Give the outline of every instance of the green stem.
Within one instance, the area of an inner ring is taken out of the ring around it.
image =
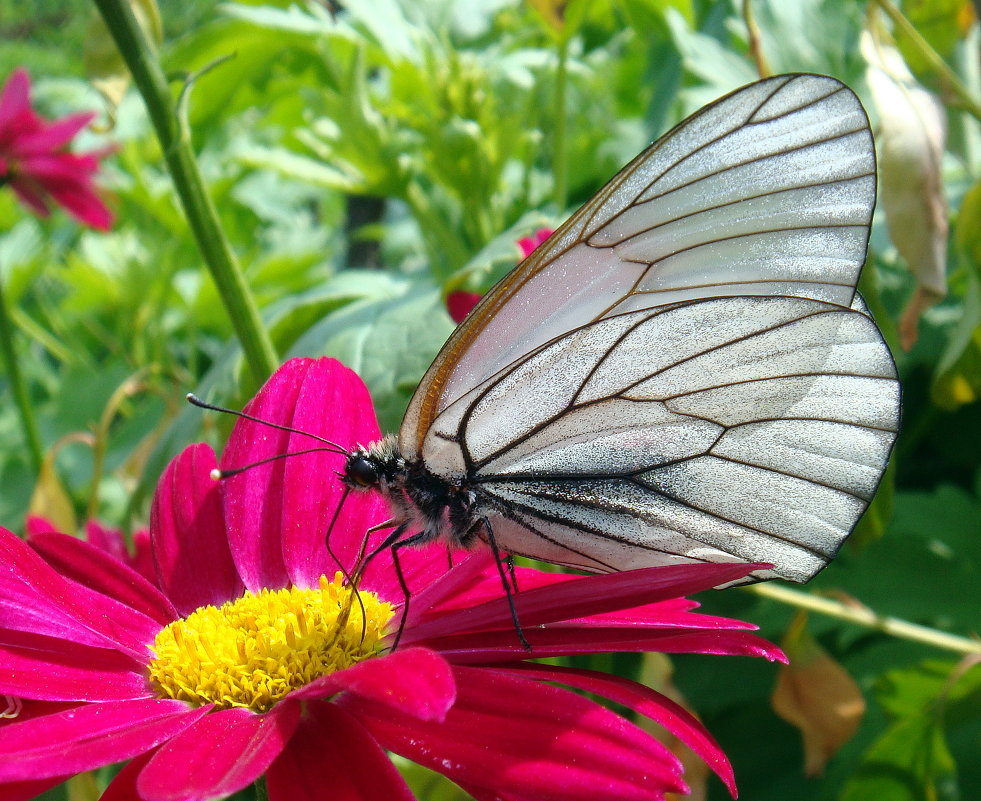
[[[756,23],[752,7],[752,0],[743,0],[742,6],[744,22],[747,28],[749,49],[757,69],[760,79],[770,77],[772,73],[762,49],[762,43],[759,29]]]
[[[567,139],[566,135],[567,119],[568,49],[568,38],[564,34],[559,40],[558,62],[556,74],[554,136],[554,161],[553,165],[554,181],[553,199],[558,213],[562,214],[566,208],[567,200]]]
[[[127,65],[142,96],[155,129],[172,179],[193,234],[244,351],[246,361],[256,382],[261,382],[277,368],[278,359],[268,334],[262,323],[257,306],[219,222],[215,207],[207,193],[192,149],[186,121],[175,102],[158,59],[126,0],[93,0]]]
[[[981,103],[970,92],[957,75],[944,60],[922,36],[913,25],[890,0],[875,0],[875,5],[882,9],[891,19],[897,30],[901,31],[947,87],[956,95],[965,110],[981,122]]]
[[[18,410],[32,468],[37,476],[40,472],[43,460],[43,451],[37,425],[26,384],[21,373],[14,344],[14,329],[9,314],[9,309],[4,291],[2,278],[0,278],[0,350],[10,386]]]
[[[853,606],[831,599],[772,583],[751,585],[747,589],[763,597],[772,599],[794,607],[808,610],[874,630],[899,638],[962,654],[981,655],[981,641],[943,632],[896,618],[880,615],[866,608]]]
[[[268,791],[266,781],[264,776],[261,776],[254,782],[254,786],[256,801],[268,801]]]

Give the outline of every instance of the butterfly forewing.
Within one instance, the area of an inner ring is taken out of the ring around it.
[[[399,438],[403,451],[446,480],[475,486],[498,545],[511,552],[592,570],[620,570],[677,560],[747,560],[772,562],[775,574],[804,582],[832,558],[875,492],[898,426],[898,391],[893,360],[854,288],[864,259],[875,193],[873,144],[864,112],[852,92],[831,78],[800,74],[765,80],[733,93],[685,121],[640,155],[484,298],[444,347],[410,404]]]

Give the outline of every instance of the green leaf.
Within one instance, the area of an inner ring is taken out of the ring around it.
[[[842,553],[832,570],[825,571],[812,582],[815,587],[847,586],[849,592],[880,614],[890,615],[966,634],[977,627],[977,611],[981,606],[981,539],[978,535],[978,521],[981,517],[981,500],[960,488],[946,485],[931,492],[897,492],[891,528],[887,535],[869,545],[857,556]]]
[[[938,719],[928,713],[906,717],[889,727],[868,751],[856,773],[846,785],[841,801],[941,801],[957,798],[956,783],[956,768]]]
[[[916,30],[941,57],[949,58],[953,55],[955,47],[966,31],[971,19],[968,0],[904,0],[901,5],[903,12]],[[897,30],[897,44],[910,68],[917,73],[929,73],[931,69],[929,62],[922,56],[920,48],[912,44],[902,30]]]
[[[383,430],[393,431],[397,429],[411,393],[454,326],[443,305],[439,290],[431,285],[419,285],[392,279],[390,296],[376,297],[348,304],[310,328],[295,344],[290,355],[316,356],[323,355],[333,356],[357,372],[369,386]]]
[[[931,707],[942,709],[945,718],[955,721],[973,716],[977,718],[981,710],[981,663],[966,664],[949,660],[928,660],[911,667],[897,668],[884,673],[876,683],[875,692],[876,698],[889,714],[896,718],[916,714]]]

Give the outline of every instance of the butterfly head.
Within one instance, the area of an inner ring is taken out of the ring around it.
[[[360,446],[351,451],[347,457],[341,477],[345,484],[354,489],[378,489],[391,482],[395,475],[405,472],[405,461],[400,452],[396,438],[389,436],[366,447]]]

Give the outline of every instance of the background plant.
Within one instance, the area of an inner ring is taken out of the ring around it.
[[[981,406],[981,169],[979,31],[972,3],[954,0],[891,3],[853,0],[742,3],[650,0],[604,0],[558,4],[509,0],[355,0],[338,9],[317,3],[181,3],[136,4],[149,31],[159,33],[159,58],[177,100],[182,86],[190,140],[207,189],[278,356],[330,354],[359,371],[371,388],[385,428],[394,430],[412,389],[452,326],[442,300],[451,289],[484,290],[519,258],[516,239],[562,219],[657,134],[706,102],[770,70],[831,73],[856,89],[870,111],[880,142],[897,133],[880,109],[869,67],[894,43],[916,89],[933,93],[948,133],[940,143],[933,208],[950,227],[933,270],[897,249],[879,206],[863,290],[894,350],[904,385],[903,431],[881,493],[843,556],[806,589],[963,638],[976,632],[981,604]],[[227,423],[184,408],[181,396],[192,389],[233,405],[256,388],[233,328],[183,213],[144,107],[92,6],[80,0],[52,4],[0,2],[0,76],[26,64],[35,76],[35,98],[48,116],[102,108],[102,122],[78,142],[83,149],[114,145],[104,178],[118,221],[110,234],[82,230],[62,214],[45,221],[27,216],[8,192],[0,192],[0,275],[17,330],[18,360],[28,383],[49,462],[38,476],[25,452],[19,419],[0,384],[0,522],[17,529],[27,513],[45,514],[72,531],[91,516],[131,532],[145,522],[147,493],[167,459],[201,434],[218,441]],[[775,671],[751,662],[726,662],[727,682],[703,676],[718,663],[710,659],[624,660],[615,669],[679,691],[733,757],[743,797],[755,799],[973,798],[981,789],[981,668],[941,639],[931,645],[817,613],[798,620],[800,601],[732,591],[701,598],[711,611],[760,622],[767,637],[781,639],[825,680],[841,667],[856,685],[833,684],[817,701],[855,709],[856,689],[867,705],[818,778],[804,778],[800,738],[770,707]],[[909,183],[906,166],[880,155],[883,185]],[[414,775],[425,798],[463,798],[457,789]],[[922,243],[943,233],[926,225],[910,234]],[[723,787],[708,783],[709,798],[725,797]],[[916,115],[900,123],[923,135]],[[803,718],[820,731],[817,712]]]

